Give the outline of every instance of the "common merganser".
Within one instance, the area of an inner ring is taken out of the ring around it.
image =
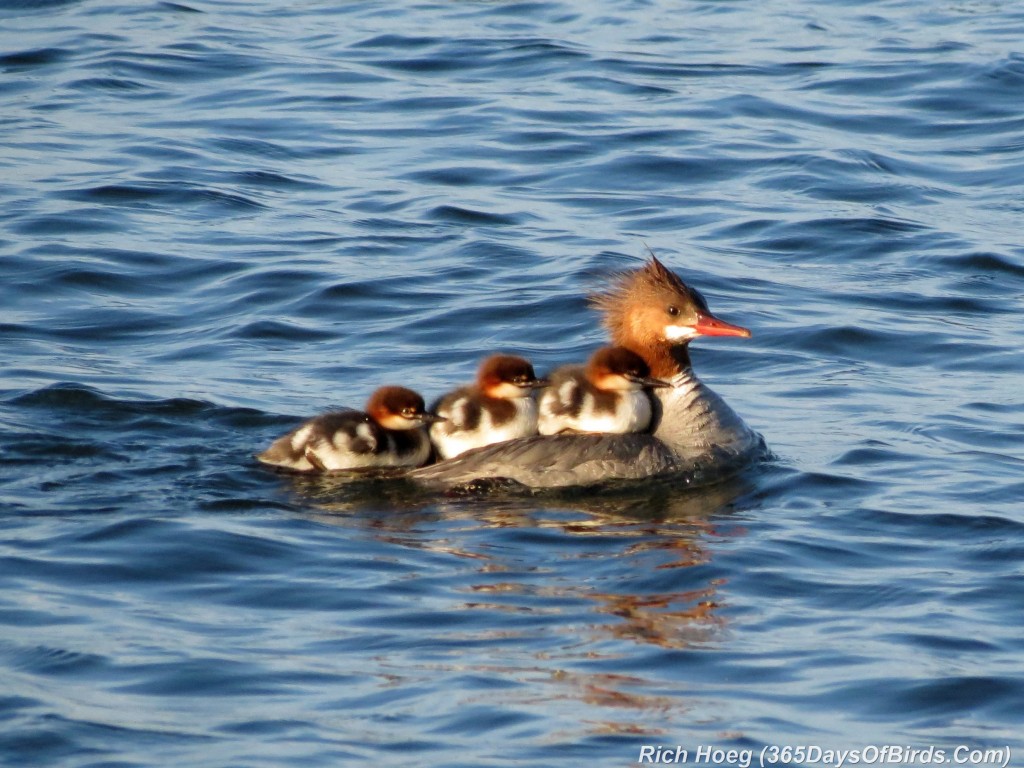
[[[669,475],[694,485],[724,478],[750,462],[764,446],[761,437],[693,373],[687,346],[696,336],[750,336],[750,330],[720,320],[711,313],[703,296],[653,257],[645,266],[621,274],[608,291],[593,298],[591,304],[601,312],[614,344],[630,349],[644,358],[653,376],[670,382],[672,386],[655,390],[652,433],[539,435],[477,449],[462,456],[406,473],[411,480],[438,487],[473,486],[480,480],[502,480],[533,488],[577,486]]]
[[[609,346],[599,349],[591,356],[585,366],[565,366],[554,371],[550,376],[551,383],[542,393],[539,402],[538,432],[544,436],[570,432],[613,433],[644,432],[650,425],[653,413],[650,396],[644,388],[669,387],[668,383],[650,376],[649,366],[640,356],[624,347]]]
[[[446,419],[431,426],[430,435],[440,459],[451,458],[472,449],[537,433],[537,404],[533,397],[534,390],[546,385],[548,381],[537,378],[532,365],[522,357],[501,354],[488,357],[481,363],[475,384],[459,388],[441,397],[432,405],[431,410]]]
[[[368,400],[365,413],[353,410],[326,413],[315,417],[272,443],[270,447],[256,457],[260,462],[296,471],[307,472],[386,467],[417,467],[423,465],[431,456],[431,445],[424,426],[442,419],[427,412],[422,396],[409,389],[396,386],[385,386],[376,390]]]

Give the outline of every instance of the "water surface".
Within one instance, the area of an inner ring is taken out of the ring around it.
[[[1024,181],[1024,12],[1012,2],[649,2],[271,3],[162,2],[123,4],[69,0],[5,5],[0,24],[0,762],[23,766],[632,765],[645,745],[752,749],[792,743],[842,749],[887,745],[1020,749],[1024,436],[1021,218]],[[497,348],[528,355],[540,370],[583,358],[605,338],[584,299],[610,271],[639,263],[647,246],[700,289],[720,316],[753,329],[752,340],[700,340],[692,349],[698,371],[767,441],[775,457],[728,483],[693,493],[653,486],[633,493],[466,499],[418,495],[387,484],[358,492],[328,480],[296,480],[264,471],[250,456],[303,417],[337,405],[359,406],[380,382],[411,384],[429,399],[471,376],[480,357]]]

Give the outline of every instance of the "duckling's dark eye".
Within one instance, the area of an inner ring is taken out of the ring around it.
[[[416,416],[416,410],[412,408],[404,408],[402,411],[402,415],[407,418],[412,418]]]
[[[679,310],[675,305],[667,307],[667,311],[670,316],[674,317],[679,315]]]

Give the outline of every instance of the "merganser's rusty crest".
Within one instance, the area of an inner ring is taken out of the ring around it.
[[[609,290],[593,298],[592,305],[602,312],[613,343],[638,353],[648,365],[653,376],[671,382],[671,387],[655,389],[652,434],[575,434],[527,437],[470,451],[457,458],[408,472],[409,479],[446,488],[484,479],[502,478],[533,488],[591,485],[620,480],[635,480],[672,474],[694,484],[722,479],[751,461],[761,449],[762,441],[725,402],[693,373],[687,347],[698,336],[751,336],[750,331],[714,317],[704,297],[653,257],[644,267],[621,274]]]

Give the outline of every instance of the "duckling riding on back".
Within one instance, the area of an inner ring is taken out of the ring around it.
[[[408,478],[431,486],[448,487],[468,484],[486,478],[500,478],[534,488],[565,487],[675,475],[691,483],[708,482],[726,477],[750,462],[761,449],[762,441],[725,402],[693,373],[687,345],[698,336],[751,336],[750,331],[717,318],[711,312],[704,297],[653,257],[645,266],[621,274],[607,291],[593,298],[592,305],[601,312],[613,344],[626,348],[644,360],[652,376],[670,385],[653,390],[651,433],[538,435],[476,449],[455,458],[408,472]]]

